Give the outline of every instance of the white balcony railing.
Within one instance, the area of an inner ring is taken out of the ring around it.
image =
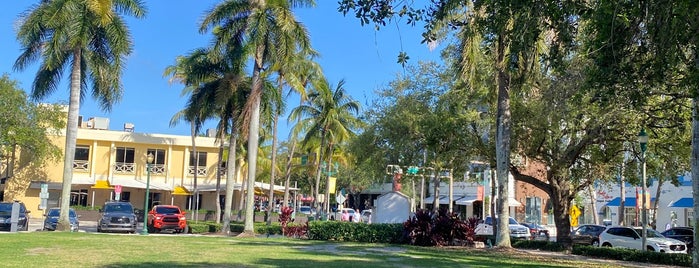
[[[135,165],[134,163],[116,162],[114,166],[114,171],[115,173],[126,174],[131,174],[135,173]]]
[[[198,176],[205,176],[207,175],[207,171],[206,167],[201,167],[189,166],[188,169],[188,174],[190,175],[194,175],[195,169],[196,171]]]
[[[160,175],[165,174],[165,165],[163,164],[151,164],[150,167],[150,173],[156,175]]]
[[[73,165],[73,170],[80,171],[89,171],[89,161],[85,160],[74,160]]]

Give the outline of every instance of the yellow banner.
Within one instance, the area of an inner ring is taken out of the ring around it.
[[[336,177],[329,177],[328,179],[329,187],[330,191],[328,192],[331,194],[335,194],[336,190]]]

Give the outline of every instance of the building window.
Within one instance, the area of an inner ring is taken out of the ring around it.
[[[128,174],[133,174],[135,170],[134,168],[135,166],[134,162],[135,148],[120,147],[116,147],[116,156],[115,167],[114,171],[117,173]]]
[[[525,215],[525,220],[526,222],[537,223],[541,223],[541,217],[542,201],[540,197],[527,197],[526,200]]]
[[[684,226],[693,226],[694,210],[695,209],[685,209],[686,211],[686,215],[685,220],[686,218],[686,225]]]
[[[77,145],[75,149],[74,159],[73,164],[73,170],[78,171],[89,171],[89,163],[90,147],[88,146],[81,145]]]
[[[120,199],[116,201],[118,201],[129,202],[130,200],[130,192],[128,191],[124,192],[123,190],[120,195]]]
[[[148,149],[146,155],[150,154],[154,157],[150,172],[153,174],[160,175],[165,173],[165,159],[166,155],[164,149]]]
[[[77,190],[71,191],[70,204],[72,206],[87,206],[88,196],[88,190],[86,189],[81,189]]]
[[[196,170],[196,175],[203,176],[207,175],[207,168],[206,170],[207,162],[207,152],[197,152],[198,156],[198,160],[197,162],[197,158],[194,153],[194,152],[190,151],[189,165],[188,174],[193,176]]]

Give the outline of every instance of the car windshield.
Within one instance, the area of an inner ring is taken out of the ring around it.
[[[514,218],[510,217],[509,220],[509,224],[512,225],[519,225],[519,224]],[[486,217],[485,224],[487,224],[492,225],[492,221],[491,217]]]
[[[649,238],[664,238],[665,236],[655,230],[651,229],[646,229],[647,234],[646,237]],[[642,235],[642,229],[640,228],[634,228],[634,229],[638,234],[640,238]]]
[[[60,209],[56,208],[54,209],[50,209],[47,214],[47,216],[52,217],[56,217],[60,216]],[[76,212],[72,209],[70,209],[69,212],[69,217],[73,217],[71,218],[77,217]]]
[[[12,207],[13,203],[0,203],[0,212],[4,212],[11,213],[12,209]],[[24,213],[25,211],[25,210],[24,206],[20,205],[20,213]]]
[[[179,214],[180,212],[179,208],[175,207],[156,207],[156,213],[161,214]]]
[[[109,213],[110,212],[123,212],[132,213],[133,211],[131,205],[125,204],[108,204],[107,206],[106,204],[104,211]]]

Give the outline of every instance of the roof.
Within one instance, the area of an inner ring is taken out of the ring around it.
[[[684,197],[671,202],[668,206],[668,207],[685,208],[692,208],[694,204],[693,199],[692,197]]]

